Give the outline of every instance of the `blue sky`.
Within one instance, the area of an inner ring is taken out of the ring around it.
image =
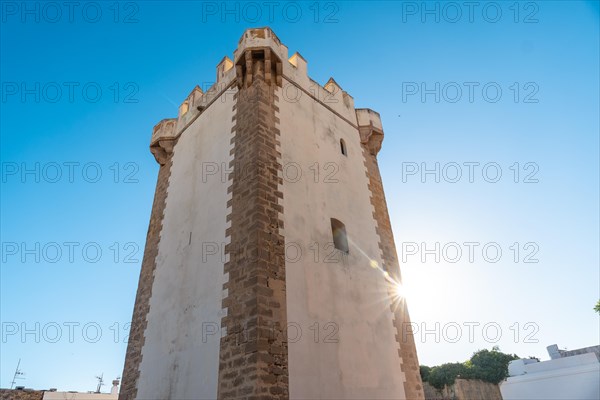
[[[27,379],[17,382],[29,387],[87,391],[95,388],[94,376],[103,373],[109,380],[121,374],[125,348],[158,167],[148,149],[151,128],[161,119],[176,116],[177,107],[194,86],[214,82],[216,63],[232,53],[245,28],[269,25],[292,52],[299,51],[307,59],[310,77],[323,84],[332,76],[355,100],[355,106],[371,108],[381,113],[386,137],[379,158],[398,250],[412,319],[417,325],[417,347],[421,364],[431,365],[466,360],[475,350],[499,345],[502,351],[546,358],[545,346],[556,343],[570,349],[599,344],[599,320],[592,308],[599,297],[599,2],[482,2],[473,11],[460,4],[408,2],[279,2],[270,18],[264,3],[228,3],[227,14],[220,3],[143,1],[118,3],[84,2],[72,10],[28,2],[30,13],[22,14],[21,2],[2,2],[1,39],[1,219],[2,251],[0,307],[2,326],[0,387],[8,387],[19,357]],[[439,263],[431,255],[422,260],[422,249],[434,249],[439,242]],[[441,176],[420,173],[437,166]],[[473,262],[464,243],[474,243]],[[464,254],[455,262],[457,247]],[[503,251],[498,261],[492,251]],[[22,175],[24,167],[35,172]],[[458,165],[462,176],[455,180]]]

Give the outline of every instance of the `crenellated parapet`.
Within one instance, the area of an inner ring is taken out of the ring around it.
[[[234,62],[237,66],[238,61],[242,58],[247,49],[269,48],[272,50],[276,58],[280,60],[288,60],[288,48],[284,45],[269,27],[260,28],[247,29],[239,40],[237,49],[234,52]]]
[[[379,114],[369,109],[354,109],[354,98],[349,94],[331,77],[323,86],[309,77],[306,59],[297,52],[288,58],[288,49],[269,27],[246,29],[239,41],[232,58],[226,56],[216,65],[216,80],[212,86],[204,91],[197,85],[180,105],[177,118],[160,122],[155,129],[152,141],[153,147],[157,147],[156,130],[164,131],[162,124],[166,121],[175,121],[169,125],[173,139],[177,137],[218,98],[223,96],[220,101],[226,101],[234,98],[234,94],[241,88],[250,86],[258,74],[267,83],[282,88],[281,101],[295,102],[303,96],[321,104],[332,111],[359,130],[362,143],[366,144],[371,154],[376,155],[380,149],[383,138],[383,131]],[[154,148],[153,154],[158,151]]]
[[[225,56],[217,66],[217,82],[222,82],[226,79],[228,71],[234,66],[233,62],[229,57]]]
[[[361,142],[367,146],[371,155],[376,156],[381,148],[384,135],[380,115],[376,112],[370,109],[365,108],[363,109],[356,109],[356,114]]]
[[[260,28],[258,29],[249,29],[244,33],[234,54],[237,84],[238,88],[247,87],[251,85],[255,75],[259,73],[267,84],[273,83],[281,88],[283,80],[283,67],[282,60],[287,59],[287,48],[283,46],[274,33],[268,28]]]

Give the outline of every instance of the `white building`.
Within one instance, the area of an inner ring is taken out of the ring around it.
[[[119,388],[118,388],[120,381],[116,379],[112,381],[112,387],[110,393],[84,392],[78,392],[70,391],[66,392],[62,391],[57,391],[53,389],[44,392],[43,400],[117,400],[118,398]]]
[[[74,392],[50,391],[46,391],[43,396],[43,400],[118,400],[118,393],[96,393]]]
[[[500,390],[504,400],[525,400],[529,399],[558,400],[570,399],[577,400],[591,399],[595,400],[600,399],[600,363],[598,355],[600,351],[600,346],[589,347],[570,351],[559,350],[556,345],[548,346],[548,350],[551,360],[540,362],[536,360],[526,359],[511,361],[509,365],[509,378],[500,384]]]
[[[35,390],[26,388],[23,386],[18,386],[14,389],[0,389],[0,399],[5,400],[74,400],[117,400],[119,395],[119,379],[112,380],[112,387],[110,393],[88,392],[66,391],[58,391],[57,389],[53,388],[46,390]]]

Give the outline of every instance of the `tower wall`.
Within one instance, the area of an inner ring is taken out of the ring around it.
[[[171,158],[172,152],[168,152],[159,146],[155,151],[160,165],[147,235],[146,242],[140,274],[131,324],[124,368],[122,376],[122,384],[119,394],[121,400],[136,399],[140,369],[140,364],[142,360],[141,350],[145,342],[145,332],[147,325],[147,319],[153,287],[157,256],[164,213],[171,167]],[[172,150],[170,141],[164,146],[168,150]],[[172,130],[175,124],[170,124]]]
[[[146,313],[139,368],[134,397],[142,399],[173,398],[182,399],[214,399],[217,395],[218,369],[224,276],[223,271],[224,262],[223,249],[226,242],[227,216],[227,203],[231,196],[227,191],[228,183],[226,175],[232,157],[231,152],[233,105],[231,93],[225,93],[212,102],[208,111],[188,121],[189,125],[178,138],[166,167],[161,167],[157,197],[164,201],[161,221],[160,238],[156,239],[156,230],[152,229],[148,245],[152,251],[144,258],[155,262],[147,308],[137,314]]]
[[[150,149],[161,164],[131,328],[120,399],[356,399],[423,399],[414,339],[402,328],[410,322],[405,301],[396,295],[394,283],[401,279],[376,156],[382,144],[383,131],[378,113],[354,107],[354,100],[332,79],[323,87],[308,77],[306,61],[297,53],[288,61],[287,49],[269,28],[246,30],[232,59],[224,58],[217,68],[217,83],[204,94],[197,86],[180,107],[178,118],[160,121],[153,133]],[[334,249],[331,218],[344,222],[349,244],[349,253]]]
[[[369,189],[371,193],[371,201],[375,211],[373,215],[377,224],[377,230],[380,240],[379,245],[383,262],[383,268],[398,282],[402,282],[388,210],[376,156],[372,154],[366,145],[363,150],[369,178]],[[395,340],[399,343],[400,347],[398,354],[402,372],[405,381],[404,388],[406,399],[424,399],[424,392],[416,350],[406,299],[398,296],[397,301],[391,303],[390,309],[393,314],[393,323],[395,331]],[[393,299],[393,293],[389,294]]]
[[[280,102],[282,160],[284,169],[283,202],[286,245],[288,249],[286,268],[288,301],[290,397],[301,399],[387,399],[404,399],[403,378],[398,360],[398,345],[396,341],[387,289],[389,285],[379,269],[371,266],[382,264],[376,227],[371,203],[363,152],[353,107],[344,104],[341,96],[330,95],[321,88],[322,98],[311,97],[317,86],[307,80],[302,93]],[[345,224],[350,249],[347,255],[333,248],[330,218],[336,218]],[[340,139],[345,140],[347,155],[341,154]],[[298,179],[297,168],[301,168],[302,176]],[[299,327],[302,336],[295,337]]]

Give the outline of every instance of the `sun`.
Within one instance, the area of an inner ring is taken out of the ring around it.
[[[398,282],[396,282],[392,285],[394,285],[394,294],[397,298],[402,299],[404,298],[406,294],[404,288],[402,284]]]

